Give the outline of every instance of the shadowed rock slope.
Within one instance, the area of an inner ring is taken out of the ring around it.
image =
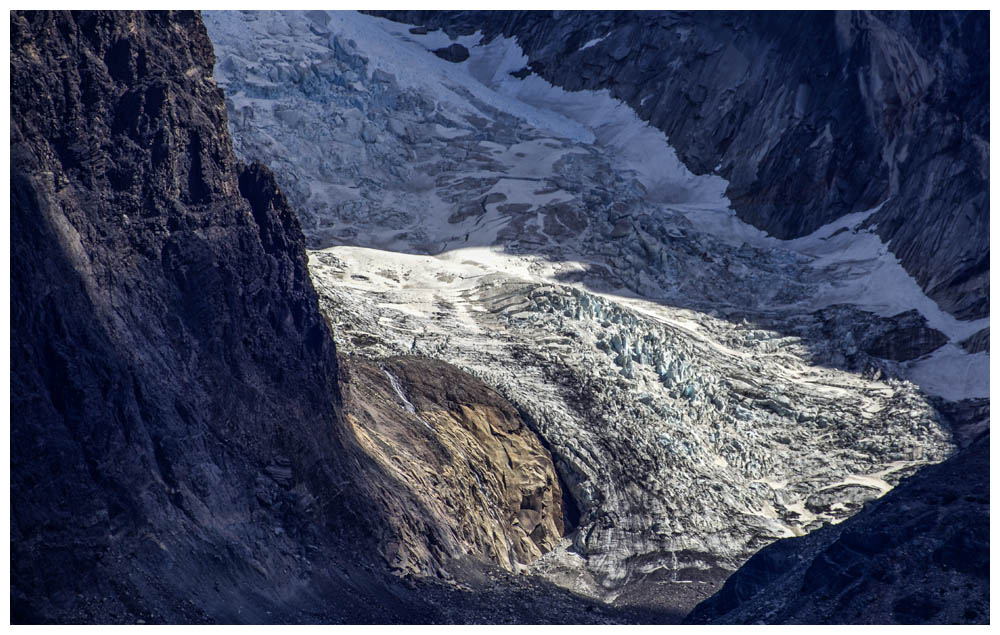
[[[871,623],[924,624],[989,623],[989,435],[988,431],[946,462],[925,468],[852,518],[802,537],[778,541],[760,551],[728,579],[721,591],[698,606],[685,620],[690,623]]]
[[[195,13],[11,12],[11,622],[500,622],[657,620],[659,616],[615,613],[529,578],[514,580],[490,562],[511,565],[507,554],[490,552],[513,540],[513,560],[532,558],[561,533],[558,490],[547,453],[533,442],[509,406],[457,371],[400,361],[392,364],[420,414],[435,427],[452,426],[452,444],[441,449],[456,484],[469,489],[477,460],[499,463],[507,450],[527,461],[499,467],[505,486],[485,478],[486,499],[469,494],[465,515],[452,522],[441,508],[418,509],[422,501],[400,479],[414,474],[390,467],[392,449],[368,447],[357,426],[393,424],[348,408],[350,427],[343,425],[336,353],[311,284],[299,225],[265,167],[240,165],[233,155],[222,94],[212,79],[213,51],[200,19]],[[402,581],[387,574],[386,547],[394,540],[430,557],[412,559],[418,572],[454,556],[465,558],[453,570],[464,586],[446,586],[431,578]],[[481,522],[450,542],[430,542],[474,515]],[[442,406],[433,383],[444,376],[453,402]],[[406,517],[428,522],[406,542]],[[351,384],[349,398],[362,389],[386,392],[384,385]],[[476,506],[498,504],[495,525]]]
[[[303,583],[306,544],[330,544],[318,532],[335,522],[346,530],[364,514],[331,496],[344,474],[337,422],[336,356],[310,282],[297,223],[264,167],[237,165],[227,136],[222,95],[211,79],[212,48],[195,14],[12,13],[11,325],[11,517],[12,617],[13,621],[224,620],[264,620]],[[285,459],[293,486],[279,488],[266,468]]]
[[[843,215],[885,204],[869,219],[909,273],[940,306],[962,320],[989,314],[988,165],[989,21],[987,12],[933,11],[902,12],[752,11],[675,12],[551,11],[390,11],[374,14],[455,34],[482,33],[486,39],[514,36],[529,60],[519,77],[534,73],[567,90],[603,90],[630,105],[643,120],[664,131],[681,159],[696,174],[717,173],[729,181],[728,196],[740,217],[779,238],[800,237]]]

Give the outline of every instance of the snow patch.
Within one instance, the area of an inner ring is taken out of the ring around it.
[[[989,354],[985,352],[971,354],[955,344],[947,344],[929,355],[910,363],[908,370],[909,378],[926,392],[949,400],[956,401],[964,399],[989,397]]]
[[[813,304],[817,309],[839,303],[848,303],[884,316],[889,316],[913,309],[918,310],[928,321],[929,326],[942,332],[953,342],[961,341],[989,325],[989,318],[962,322],[943,310],[923,292],[916,280],[906,272],[898,260],[872,228],[864,228],[864,222],[882,206],[870,210],[844,216],[820,228],[808,236],[784,242],[787,248],[814,258],[812,265],[829,273],[828,279],[833,281],[822,287]]]
[[[469,46],[470,59],[453,66],[497,95],[505,97],[510,101],[492,100],[491,104],[540,128],[548,129],[579,143],[597,143],[613,150],[621,169],[633,171],[646,188],[651,200],[673,203],[710,203],[724,207],[730,206],[724,194],[729,183],[717,175],[695,176],[680,160],[663,133],[642,120],[626,103],[612,97],[608,90],[568,92],[533,74],[519,80],[511,74],[525,67],[529,60],[514,38],[499,37],[486,44]],[[437,46],[438,39],[422,41],[429,36],[412,36],[399,24],[379,19],[379,26],[399,37],[416,42],[431,50]],[[458,78],[456,73],[450,76],[466,86],[468,81]],[[468,38],[479,39],[479,32]],[[593,45],[605,38],[599,38],[588,45]]]
[[[590,40],[582,46],[579,50],[581,51],[592,47],[604,40],[611,34],[609,33],[601,37]]]
[[[536,74],[520,79],[512,76],[510,72],[523,67],[527,60],[514,38],[497,38],[485,46],[476,47],[470,51],[469,69],[472,75],[497,92],[539,109],[557,113],[580,125],[590,133],[597,144],[613,149],[613,153],[622,169],[633,171],[647,190],[651,201],[675,203],[711,203],[724,207],[730,206],[724,194],[729,183],[715,175],[695,176],[681,161],[663,133],[642,120],[626,103],[612,97],[608,90],[568,92],[547,82]]]

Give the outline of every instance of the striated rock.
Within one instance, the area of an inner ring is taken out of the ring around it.
[[[480,381],[443,362],[419,357],[394,357],[377,362],[354,356],[342,360],[343,415],[363,448],[396,480],[395,488],[372,491],[373,497],[391,500],[387,506],[397,511],[388,521],[394,529],[382,537],[382,550],[391,568],[402,573],[431,574],[451,567],[453,559],[463,556],[484,557],[506,570],[517,571],[554,547],[563,535],[562,494],[550,455],[507,401]],[[407,493],[409,503],[400,499],[400,490]]]
[[[965,399],[957,402],[936,398],[934,402],[935,407],[941,415],[943,420],[951,428],[954,440],[960,448],[966,447],[982,434],[988,431],[990,426],[990,402],[989,398]]]
[[[989,337],[989,326],[979,331],[965,340],[961,342],[962,347],[969,351],[970,353],[989,352],[990,348]]]
[[[819,333],[830,342],[849,342],[843,353],[843,367],[862,373],[872,367],[881,367],[885,373],[891,372],[891,365],[879,361],[901,362],[918,358],[936,350],[948,342],[947,336],[941,332],[928,326],[927,319],[915,310],[908,311],[885,318],[861,312],[848,305],[835,305],[814,313],[814,318],[819,324],[815,326],[810,325],[809,330]]]
[[[937,349],[947,343],[948,339],[942,332],[923,326],[897,328],[877,338],[870,346],[867,352],[873,356],[898,361],[914,359]]]
[[[880,500],[868,505],[862,512],[839,525],[827,527],[800,538],[782,540],[764,548],[728,579],[721,591],[698,606],[684,621],[691,623],[890,623],[989,624],[989,432],[945,462],[922,469]]]

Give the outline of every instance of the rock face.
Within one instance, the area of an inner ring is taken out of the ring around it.
[[[943,623],[989,624],[989,432],[946,462],[926,468],[843,524],[822,529],[804,537],[782,540],[763,549],[728,579],[721,591],[698,606],[685,621],[692,623]]]
[[[854,345],[854,352],[844,357],[842,365],[858,372],[863,372],[871,367],[872,358],[901,362],[915,359],[932,352],[947,343],[948,339],[944,334],[928,326],[926,319],[915,310],[908,311],[886,318],[862,316],[847,305],[836,305],[816,313],[818,320],[822,326],[818,329],[827,340],[834,341],[851,341]]]
[[[341,399],[336,352],[310,280],[299,223],[265,167],[237,163],[229,137],[223,95],[212,78],[214,55],[200,18],[194,13],[11,12],[11,618],[12,622],[366,622],[657,621],[663,617],[601,609],[532,578],[513,580],[488,562],[490,557],[507,566],[535,557],[561,535],[559,493],[546,452],[528,434],[509,405],[477,384],[466,384],[455,370],[398,362],[391,366],[430,425],[453,429],[439,448],[458,485],[470,487],[470,472],[511,456],[484,484],[483,507],[452,520],[437,508],[420,515],[380,449],[366,444],[359,431],[370,422],[355,408],[362,390],[383,395],[386,385],[349,383],[346,406]],[[450,529],[470,531],[434,545],[440,556],[471,556],[453,570],[465,589],[417,579],[405,585],[389,574],[379,554],[404,517],[440,522],[412,540],[426,542]],[[496,549],[510,539],[513,556],[468,550],[444,553],[457,544]],[[484,516],[492,503],[502,515],[494,526]],[[454,456],[460,451],[470,456],[467,468]]]
[[[550,455],[510,403],[480,381],[444,362],[412,356],[384,359],[377,363],[357,356],[342,361],[345,421],[351,426],[360,446],[397,480],[396,488],[371,492],[371,498],[383,498],[399,508],[390,521],[396,526],[383,538],[382,550],[392,570],[424,575],[447,571],[460,556],[485,556],[506,570],[517,571],[557,545],[563,534],[562,494]],[[401,490],[409,493],[413,502],[398,503]],[[426,534],[436,532],[431,540]]]
[[[963,347],[970,352],[974,353],[984,351],[989,352],[990,348],[989,338],[990,339],[989,327],[988,327],[979,331],[968,338],[961,343]]]
[[[345,451],[337,436],[337,358],[308,276],[299,226],[264,167],[240,167],[232,153],[221,92],[212,81],[213,49],[196,14],[12,13],[12,189],[11,476],[12,618],[16,621],[261,620],[308,577],[299,559],[309,543],[331,544],[323,535],[336,518],[347,536],[364,530],[357,513],[333,496],[344,474]],[[283,479],[267,468],[282,465]]]
[[[375,13],[410,24],[440,27],[453,36],[481,32],[485,40],[514,36],[530,60],[518,77],[534,73],[567,90],[604,89],[630,105],[641,118],[665,132],[685,164],[696,174],[717,173],[729,181],[727,194],[740,217],[780,238],[800,237],[843,215],[883,205],[869,220],[926,292],[945,309],[963,320],[988,315],[989,282],[988,201],[988,15],[984,12],[533,12],[529,11],[477,12],[392,11]]]
[[[455,62],[462,62],[469,58],[469,51],[463,46],[459,44],[453,44],[434,51],[436,55],[448,61]]]

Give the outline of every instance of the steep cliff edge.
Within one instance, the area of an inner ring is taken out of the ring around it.
[[[316,622],[545,621],[638,619],[602,609],[532,579],[487,578],[490,555],[473,551],[465,590],[418,579],[405,584],[387,573],[376,537],[412,513],[406,488],[369,453],[343,421],[336,352],[310,279],[299,224],[266,167],[237,163],[227,131],[224,97],[212,78],[213,49],[195,13],[67,12],[11,12],[11,622]],[[525,554],[558,531],[556,507],[541,532],[529,532]],[[538,471],[540,477],[522,491],[553,495],[559,488]],[[470,377],[450,374],[454,389]],[[368,497],[372,487],[387,492],[381,499]],[[423,540],[444,529],[431,526]]]
[[[11,447],[12,617],[15,621],[162,620],[262,620],[297,584],[306,545],[330,543],[320,532],[335,519],[351,518],[362,529],[361,516],[332,495],[344,477],[342,442],[337,438],[337,358],[308,276],[299,226],[264,167],[237,164],[226,130],[223,96],[212,80],[213,51],[196,14],[96,13],[12,13],[11,273]],[[269,476],[268,467],[286,459],[293,485],[283,490]]]
[[[864,211],[886,202],[869,220],[929,296],[961,320],[982,317],[989,313],[988,112],[988,14],[984,12],[621,12],[484,11],[472,12],[391,11],[373,13],[406,23],[442,29],[453,35],[481,32],[485,38],[514,37],[530,61],[518,76],[534,73],[567,90],[604,90],[630,105],[642,119],[665,132],[681,159],[696,174],[719,174],[730,182],[726,193],[740,217],[782,239],[802,236],[847,213]]]

